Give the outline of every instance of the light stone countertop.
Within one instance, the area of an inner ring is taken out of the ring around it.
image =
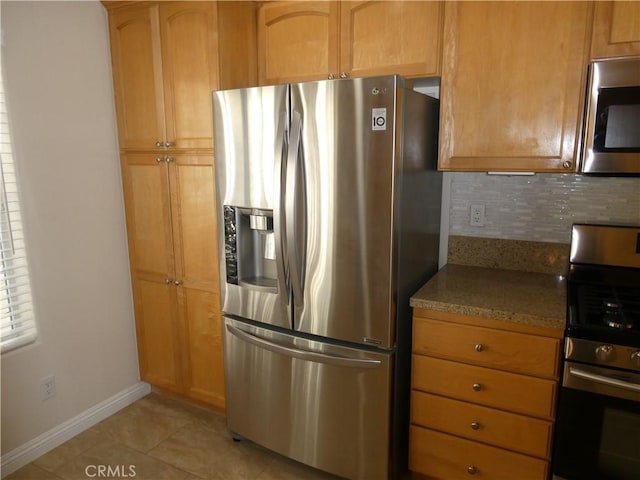
[[[546,328],[564,329],[566,321],[566,279],[561,275],[448,264],[411,297],[410,305],[414,307],[504,321]]]

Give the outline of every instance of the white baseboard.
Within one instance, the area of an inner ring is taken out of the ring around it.
[[[151,388],[149,384],[142,382],[138,383],[124,390],[43,434],[2,456],[0,461],[2,478],[10,474],[77,435],[151,392]]]

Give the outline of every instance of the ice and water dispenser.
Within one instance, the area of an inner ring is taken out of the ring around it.
[[[245,208],[224,205],[225,256],[227,283],[277,293],[277,279],[275,245],[275,240],[273,228],[273,211],[269,210]]]

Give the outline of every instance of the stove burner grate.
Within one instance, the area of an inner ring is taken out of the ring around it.
[[[625,314],[622,304],[616,301],[604,300],[603,303],[604,307],[603,322],[608,326],[612,328],[623,329],[633,328],[634,324]]]
[[[601,325],[620,330],[640,328],[640,289],[631,287],[600,284],[584,284],[578,286],[578,300],[579,322],[584,325]]]

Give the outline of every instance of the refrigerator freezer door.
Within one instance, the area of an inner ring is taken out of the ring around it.
[[[224,344],[228,426],[231,431],[288,457],[334,474],[348,478],[372,480],[388,478],[392,355],[327,344],[264,329],[225,317],[224,326]]]
[[[222,310],[227,313],[286,328],[291,328],[290,307],[290,289],[288,285],[283,226],[284,158],[286,153],[288,114],[288,86],[280,85],[213,92],[214,134],[219,243],[220,290]]]
[[[291,101],[292,117],[299,114],[301,118],[301,140],[298,150],[299,171],[303,172],[304,180],[296,183],[296,189],[304,191],[304,201],[295,202],[296,209],[306,209],[305,220],[298,223],[307,230],[297,238],[306,244],[299,249],[302,264],[301,299],[294,284],[294,328],[299,331],[345,341],[390,348],[394,345],[395,292],[394,275],[394,196],[399,165],[397,151],[401,139],[396,137],[396,84],[398,76],[314,82],[291,85]],[[301,214],[297,211],[292,213],[298,218]]]

